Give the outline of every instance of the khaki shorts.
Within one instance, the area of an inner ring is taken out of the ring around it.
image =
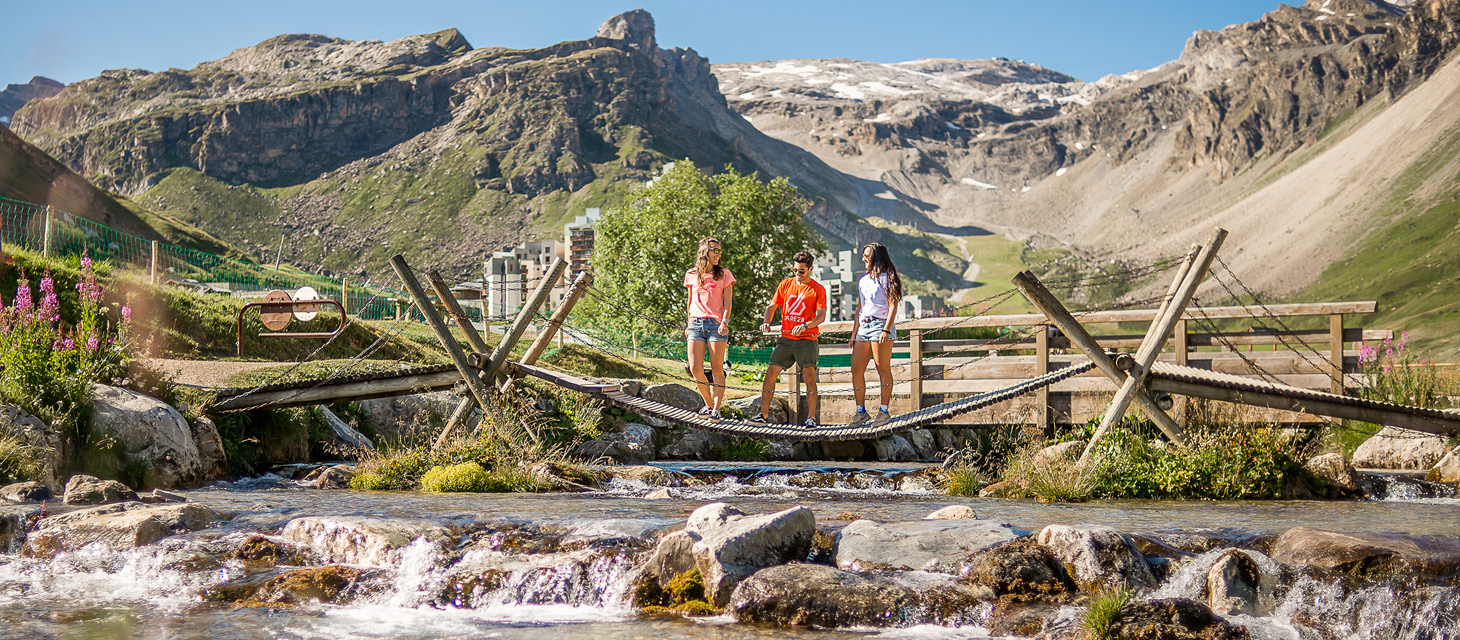
[[[795,363],[804,368],[816,367],[819,354],[819,345],[816,339],[791,339],[784,337],[778,337],[776,345],[770,357],[769,364],[784,369]]]

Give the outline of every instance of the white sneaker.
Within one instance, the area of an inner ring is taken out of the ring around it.
[[[891,416],[887,411],[879,410],[876,417],[872,418],[868,425],[870,427],[879,427],[885,424],[891,420]]]
[[[861,426],[867,423],[872,418],[865,412],[856,412],[847,427],[853,427],[853,428]]]
[[[807,418],[803,426],[809,430],[819,428],[817,422],[815,418]]]
[[[718,420],[722,418],[721,414],[719,410],[711,410],[708,415],[710,419]]]

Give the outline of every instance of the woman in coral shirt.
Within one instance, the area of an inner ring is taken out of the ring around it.
[[[731,308],[732,289],[735,278],[728,269],[720,266],[721,248],[719,241],[712,238],[704,238],[699,243],[695,266],[686,272],[683,285],[689,289],[687,337],[689,366],[705,405],[698,412],[716,419],[720,417],[719,409],[725,394],[725,377],[723,365],[728,345],[728,318]],[[704,356],[708,349],[710,355],[712,381],[706,380],[704,372]]]

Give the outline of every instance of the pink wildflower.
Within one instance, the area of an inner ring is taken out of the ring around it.
[[[75,345],[74,340],[68,337],[69,338],[64,338],[59,341],[60,345],[59,350],[64,351],[68,351],[74,349]]]
[[[96,336],[93,335],[88,338],[86,347],[88,351],[96,351],[99,345],[99,342]]]
[[[131,321],[132,311],[129,306],[123,305],[120,310],[121,318],[124,323],[128,323]]]
[[[1390,349],[1386,349],[1385,352],[1386,357],[1393,357],[1394,353],[1393,349],[1392,348]]]

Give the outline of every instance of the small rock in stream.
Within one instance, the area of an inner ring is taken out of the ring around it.
[[[64,493],[63,502],[69,505],[87,505],[106,504],[138,500],[137,494],[129,487],[114,480],[106,480],[83,474],[74,475],[67,481]]]
[[[34,481],[9,484],[0,489],[0,498],[10,502],[24,503],[29,502],[37,502],[54,499],[54,493],[43,483]]]
[[[962,618],[981,599],[992,596],[987,589],[961,584],[946,576],[918,572],[865,576],[823,565],[787,564],[761,570],[739,584],[730,599],[727,610],[737,621],[782,626],[863,627],[898,627],[914,625],[973,622]]]

